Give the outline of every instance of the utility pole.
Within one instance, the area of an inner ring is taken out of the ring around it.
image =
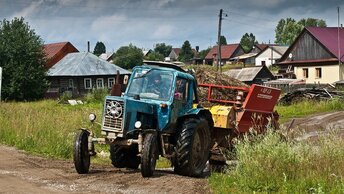
[[[2,84],[2,67],[0,67],[0,104],[1,102],[1,90],[2,86],[1,88]]]
[[[341,58],[340,43],[340,8],[338,5],[337,9],[338,17],[338,34],[337,38],[338,46],[337,44],[338,48],[338,63],[340,67],[341,63]]]
[[[220,9],[219,17],[218,32],[218,40],[217,44],[218,42],[217,53],[217,66],[216,71],[218,72],[220,66],[220,71],[221,69],[221,41],[220,43],[221,35],[221,29],[222,17],[223,9]]]

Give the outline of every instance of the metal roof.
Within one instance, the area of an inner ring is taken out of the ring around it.
[[[70,53],[57,63],[53,67],[48,70],[48,76],[86,76],[109,75],[113,75],[117,74],[117,69],[120,74],[131,74],[131,72],[108,62],[88,52],[83,52],[81,53]]]
[[[341,61],[344,61],[344,43],[344,30],[343,28],[331,27],[308,27],[305,29],[309,32],[325,46],[332,54],[338,58],[338,29],[339,31],[339,40],[341,44],[339,44],[341,53],[340,52],[341,57]]]
[[[270,48],[271,48],[281,55],[282,55],[288,50],[289,46],[270,46]]]
[[[232,57],[235,52],[240,46],[240,44],[229,44],[227,45],[221,45],[221,58],[224,59],[228,59]],[[206,59],[213,59],[217,54],[217,46],[214,46],[208,53],[205,58]]]
[[[237,79],[241,81],[250,81],[254,80],[254,79],[261,70],[262,70],[263,66],[258,66],[254,67],[251,67],[239,69],[232,69],[228,71],[227,71],[223,73],[233,78]]]

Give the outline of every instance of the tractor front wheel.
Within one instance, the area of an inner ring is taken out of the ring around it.
[[[211,140],[210,139],[210,134],[208,122],[204,119],[190,118],[184,121],[181,132],[180,132],[177,140],[176,149],[176,158],[174,162],[174,171],[178,174],[186,176],[191,176],[196,177],[201,175],[206,166],[206,163],[209,157]]]
[[[78,131],[75,137],[74,148],[73,156],[74,164],[75,167],[77,172],[80,174],[85,174],[89,172],[90,162],[90,154],[88,148],[88,142],[89,132],[85,130],[82,129]]]
[[[142,154],[141,161],[141,173],[143,177],[151,177],[153,174],[155,170],[156,162],[158,156],[157,149],[157,135],[153,133],[147,133],[144,138]]]

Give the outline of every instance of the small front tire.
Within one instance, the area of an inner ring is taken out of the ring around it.
[[[141,173],[143,177],[152,177],[155,170],[156,162],[158,156],[157,149],[157,138],[156,134],[152,133],[149,133],[145,135],[144,139],[142,155],[141,160]]]
[[[85,130],[82,129],[78,131],[75,137],[74,148],[73,156],[74,164],[76,171],[80,174],[85,174],[89,172],[90,162],[90,154],[88,148],[88,142],[89,132]]]

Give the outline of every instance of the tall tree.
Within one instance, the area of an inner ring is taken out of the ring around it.
[[[167,45],[164,43],[157,43],[154,49],[155,52],[158,53],[162,54],[164,57],[168,57],[172,49],[172,46],[171,45]]]
[[[200,51],[199,53],[199,57],[202,59],[204,59],[211,49],[211,47],[207,47],[209,48]]]
[[[245,33],[241,39],[240,41],[240,45],[242,46],[245,53],[248,53],[253,48],[254,44],[258,43],[257,42],[254,35],[251,32],[250,34],[246,33]]]
[[[275,30],[275,43],[282,44],[290,45],[302,31],[304,27],[314,26],[321,27],[326,27],[326,23],[324,20],[312,18],[302,19],[297,22],[293,19],[291,18],[287,18],[285,19],[281,19],[278,23]]]
[[[43,41],[27,23],[24,22],[24,18],[15,18],[11,21],[7,21],[5,18],[0,24],[0,65],[3,69],[2,95],[3,99],[14,100],[33,100],[41,98],[48,87],[48,83],[46,79],[46,74],[44,69],[45,59],[45,54],[43,50]]]
[[[114,55],[113,59],[115,64],[123,68],[127,69],[131,69],[135,66],[138,65],[142,65],[143,61],[143,54],[141,49],[131,44],[128,45],[130,46],[123,46],[118,49]]]
[[[178,60],[183,61],[181,62],[186,62],[191,60],[194,56],[194,54],[191,47],[190,43],[187,39],[183,44],[179,54]]]
[[[145,57],[146,60],[155,61],[163,61],[164,59],[164,57],[161,53],[153,51],[152,52],[148,54],[149,55]]]
[[[94,54],[98,56],[99,56],[103,53],[106,53],[106,48],[103,42],[100,42],[98,41],[95,46],[93,53]]]
[[[221,45],[227,45],[227,41],[225,37],[226,36],[220,36],[220,41]]]

